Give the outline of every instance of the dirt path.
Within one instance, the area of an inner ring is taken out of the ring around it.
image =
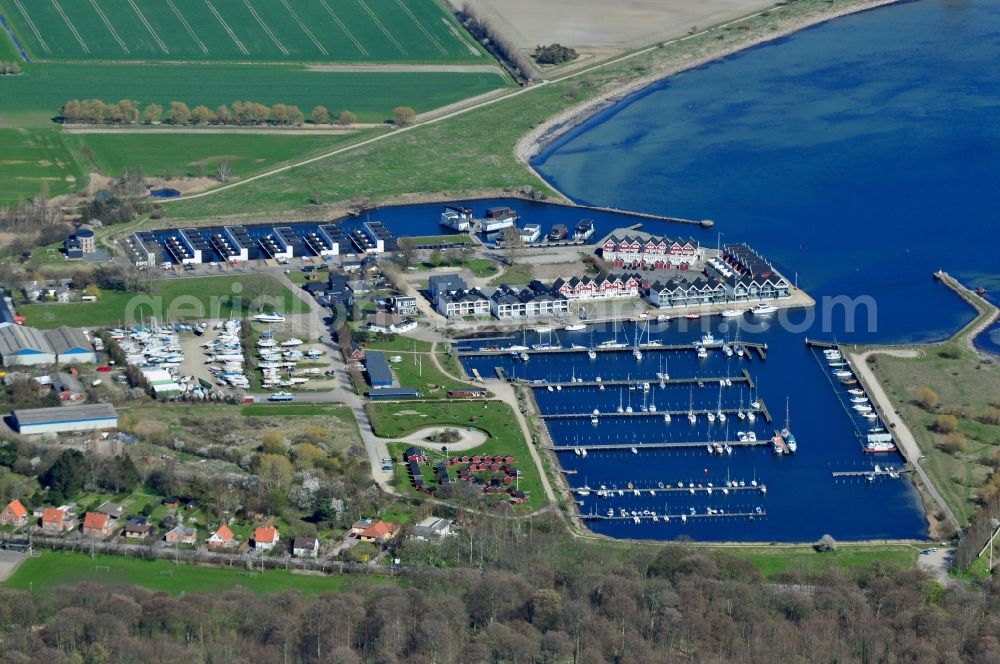
[[[421,72],[434,73],[488,73],[504,75],[505,73],[499,66],[492,64],[473,64],[469,65],[453,64],[408,64],[404,63],[386,64],[374,64],[356,63],[354,64],[313,64],[306,67],[307,71],[326,72],[406,73],[417,73]]]
[[[309,128],[304,127],[294,128],[266,127],[234,127],[230,128],[214,127],[196,127],[188,126],[161,128],[144,126],[134,127],[111,127],[87,125],[71,125],[63,127],[62,132],[69,134],[161,134],[165,135],[180,134],[252,134],[277,136],[300,135],[341,135],[356,132],[361,129],[386,128],[385,124],[377,123],[375,124],[353,124],[349,126],[325,125]]]
[[[446,444],[450,452],[464,451],[473,449],[485,443],[488,439],[487,434],[479,429],[462,429],[458,427],[446,426],[431,426],[419,430],[404,437],[393,439],[394,441],[403,442],[422,447],[439,450],[444,443],[425,440],[429,437],[447,430],[456,431],[459,435],[459,440]]]
[[[30,556],[25,553],[20,553],[4,550],[0,550],[0,583],[4,582],[11,576],[20,564]]]
[[[961,530],[958,520],[925,471],[921,461],[923,455],[915,438],[904,420],[900,417],[887,393],[867,363],[867,359],[873,354],[884,353],[895,357],[912,358],[919,357],[921,352],[915,349],[888,349],[884,351],[870,351],[863,353],[848,353],[848,357],[867,388],[867,392],[877,405],[879,411],[887,425],[893,430],[896,439],[900,444],[905,457],[916,471],[931,496],[957,531]]]

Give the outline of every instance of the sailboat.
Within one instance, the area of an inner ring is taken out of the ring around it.
[[[722,390],[722,384],[720,384],[718,401],[717,408],[717,415],[720,422],[726,422],[726,415],[723,411],[721,406]]]
[[[625,412],[630,414],[634,411],[633,410],[631,406],[631,395],[629,394],[628,400],[628,404],[626,407]]]
[[[786,396],[786,421],[785,426],[781,431],[779,435],[784,439],[787,450],[791,453],[795,453],[797,450],[797,442],[794,436],[790,431],[790,409],[789,400]]]
[[[695,424],[697,419],[693,409],[693,389],[689,389],[689,404],[688,419],[691,424]]]
[[[619,405],[617,411],[620,414],[626,412],[624,411],[623,402],[623,395],[621,387],[620,389],[620,396]]]

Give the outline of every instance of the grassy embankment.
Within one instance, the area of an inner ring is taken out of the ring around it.
[[[249,314],[252,299],[258,295],[276,310],[283,313],[293,313],[305,305],[283,285],[266,275],[229,276],[185,278],[181,277],[165,279],[155,283],[152,294],[147,295],[117,291],[104,291],[95,303],[49,303],[22,305],[18,307],[18,313],[26,317],[26,324],[44,329],[54,328],[63,325],[86,327],[103,326],[121,322],[128,313],[133,321],[152,316],[168,321],[224,318]]]
[[[234,188],[211,196],[170,204],[167,214],[178,219],[199,219],[248,211],[271,212],[298,210],[303,214],[316,213],[308,204],[311,192],[301,183],[321,180],[323,201],[345,201],[362,192],[377,202],[400,200],[403,194],[420,194],[455,198],[480,192],[514,191],[527,186],[554,193],[518,162],[512,151],[519,138],[548,118],[582,102],[635,80],[684,68],[831,13],[831,3],[824,0],[798,0],[759,16],[664,45],[625,61],[586,72],[571,79],[530,89],[521,94],[434,124],[425,125],[363,148],[267,178],[251,188]],[[865,5],[859,0],[848,0],[836,4],[837,9]]]
[[[375,576],[329,576],[295,573],[283,570],[272,570],[251,572],[238,568],[199,567],[183,564],[178,566],[167,560],[146,560],[116,556],[97,556],[93,558],[83,553],[43,551],[40,555],[25,560],[3,585],[10,588],[40,591],[64,585],[88,582],[104,585],[134,585],[157,591],[163,591],[174,595],[193,592],[211,592],[241,588],[260,594],[294,590],[312,595],[386,583],[406,583],[402,580]]]
[[[922,352],[915,358],[896,357],[882,353],[874,355],[868,360],[870,365],[914,435],[926,459],[922,463],[937,488],[962,524],[967,524],[983,492],[996,491],[1000,482],[1000,375],[1000,365],[983,357],[972,349],[970,335],[995,314],[996,308],[976,296],[965,293],[967,300],[978,309],[978,317],[947,342],[914,347]],[[928,387],[937,397],[922,404],[922,391]],[[950,434],[950,416],[954,416],[955,432]],[[865,350],[879,351],[878,346]]]
[[[460,428],[472,427],[484,431],[489,439],[481,446],[461,452],[470,455],[514,455],[521,473],[518,487],[528,495],[528,501],[517,509],[524,511],[533,511],[545,505],[546,499],[537,470],[532,462],[527,446],[508,404],[500,401],[481,401],[413,402],[401,404],[371,403],[366,406],[376,435],[386,438],[398,438],[428,426],[452,426]],[[396,470],[399,488],[405,492],[410,485],[404,467],[397,465]],[[389,444],[390,452],[398,459],[406,444]]]

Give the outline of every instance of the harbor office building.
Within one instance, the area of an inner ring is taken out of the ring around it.
[[[601,255],[604,261],[615,268],[637,270],[677,269],[686,270],[693,264],[704,258],[704,250],[695,238],[675,239],[634,231],[618,230],[609,235],[600,246]]]

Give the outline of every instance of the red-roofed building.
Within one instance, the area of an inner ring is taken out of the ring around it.
[[[84,518],[83,525],[83,536],[106,537],[111,535],[113,531],[113,522],[109,515],[98,512],[87,512]]]
[[[17,498],[8,504],[0,514],[0,525],[13,526],[23,526],[27,524],[28,520],[28,513],[26,509]]]
[[[63,508],[46,507],[43,511],[41,519],[42,530],[50,532],[62,532],[74,527],[73,519],[69,515],[68,510]]]
[[[393,538],[398,530],[399,527],[395,524],[383,521],[379,521],[361,532],[360,537],[361,541],[381,544]]]
[[[228,549],[234,547],[237,543],[234,534],[228,526],[224,524],[207,539],[207,544],[210,549]]]
[[[257,550],[272,550],[278,543],[280,539],[280,534],[276,527],[269,525],[270,526],[256,528],[254,532],[254,548]]]

